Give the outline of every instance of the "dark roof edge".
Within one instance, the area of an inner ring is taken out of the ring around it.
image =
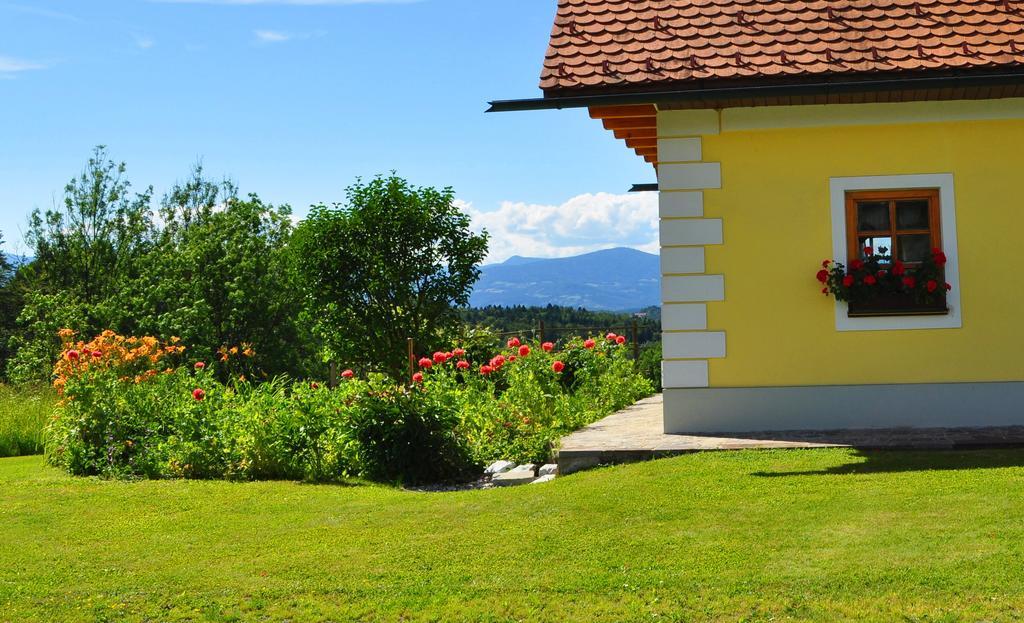
[[[492,101],[487,112],[509,112],[617,105],[670,103],[688,101],[740,99],[759,97],[773,97],[823,95],[868,92],[996,86],[1024,81],[1024,68],[1015,67],[1012,71],[954,75],[835,81],[807,83],[777,84],[681,89],[666,91],[634,92],[548,97],[529,99]]]
[[[628,192],[632,193],[641,192],[653,192],[659,190],[659,183],[637,183],[632,185]]]

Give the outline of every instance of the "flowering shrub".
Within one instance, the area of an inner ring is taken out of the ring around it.
[[[147,337],[131,338],[107,332],[88,342],[74,341],[72,332],[63,332],[65,353],[55,368],[55,384],[61,399],[55,416],[46,429],[49,462],[75,474],[112,477],[336,480],[351,477],[412,483],[459,479],[474,475],[484,463],[501,457],[523,462],[547,461],[559,437],[649,394],[651,384],[636,373],[623,340],[572,340],[562,350],[510,341],[507,349],[478,362],[462,347],[423,357],[409,387],[398,386],[381,375],[362,380],[346,369],[339,387],[332,390],[316,382],[277,379],[257,385],[239,377],[227,383],[219,382],[217,368],[225,362],[188,362],[184,346]]]
[[[572,339],[558,352],[552,343],[529,345],[514,337],[507,342],[507,350],[497,353],[479,367],[460,366],[458,362],[447,362],[428,371],[423,378],[423,391],[438,400],[458,405],[461,416],[458,432],[467,439],[474,460],[480,465],[499,459],[536,463],[550,461],[557,442],[564,435],[631,404],[655,391],[649,381],[635,371],[626,340],[615,336],[608,340]]]
[[[912,268],[886,254],[887,249],[879,249],[880,253],[874,253],[872,249],[865,248],[865,258],[852,260],[848,266],[832,260],[824,260],[815,278],[822,284],[822,293],[826,295],[832,294],[838,301],[846,301],[854,305],[869,303],[881,297],[904,296],[916,304],[927,306],[941,304],[951,287],[944,279],[945,254],[939,249],[933,249],[929,256]]]

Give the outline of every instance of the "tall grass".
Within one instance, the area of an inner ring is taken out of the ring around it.
[[[14,386],[0,385],[0,457],[6,457],[39,454],[43,453],[43,428],[53,409],[55,398],[53,391],[47,386]]]

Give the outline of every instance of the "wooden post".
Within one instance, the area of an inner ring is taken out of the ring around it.
[[[632,339],[633,357],[635,361],[638,361],[639,357],[638,325],[638,321],[634,318],[632,325]]]
[[[327,387],[333,389],[338,386],[338,364],[332,359],[327,370]]]
[[[539,319],[539,332],[538,334],[540,343],[545,343],[545,324],[543,319]]]
[[[410,337],[411,338],[407,338],[407,343],[409,367],[409,381],[411,384],[415,371],[415,367],[416,363],[415,358],[415,339]]]

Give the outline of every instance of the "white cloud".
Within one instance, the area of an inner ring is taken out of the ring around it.
[[[264,43],[275,43],[284,42],[289,40],[293,37],[286,33],[268,30],[255,30],[254,34],[259,42]]]
[[[0,77],[6,78],[10,78],[19,73],[27,71],[46,69],[48,65],[36,62],[4,56],[0,56]]]
[[[4,3],[0,5],[0,9],[7,9],[13,11],[31,15],[53,19],[69,21],[81,21],[79,18],[71,14],[44,8],[15,4]]]
[[[466,202],[459,202],[462,209],[471,216],[474,230],[486,229],[490,234],[489,262],[500,262],[514,255],[534,257],[563,257],[608,248],[624,246],[656,253],[658,248],[658,202],[656,193],[635,193],[619,195],[604,193],[578,195],[559,205],[530,204],[506,201],[495,211],[483,212]]]
[[[132,35],[136,45],[141,49],[149,49],[155,46],[156,42],[153,38],[141,35]]]
[[[317,38],[324,36],[327,32],[321,30],[303,33],[294,33],[271,30],[255,30],[254,34],[258,43],[265,44],[281,43],[294,40],[305,40]]]

